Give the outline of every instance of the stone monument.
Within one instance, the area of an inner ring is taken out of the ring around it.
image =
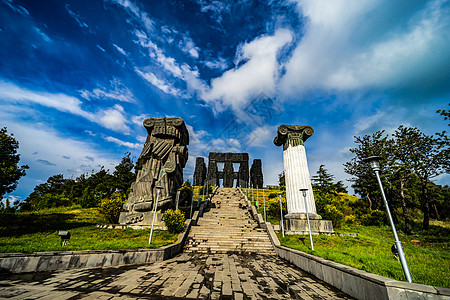
[[[252,165],[250,169],[250,178],[251,186],[254,188],[263,188],[263,179],[262,164],[261,159],[254,159]]]
[[[233,183],[236,178],[236,187],[248,188],[249,178],[249,165],[248,163],[249,157],[248,153],[225,153],[209,152],[208,173],[208,180],[210,185],[219,186],[219,179],[223,179],[223,187],[233,187]],[[224,167],[223,171],[218,171],[217,163],[224,163]],[[240,163],[238,172],[234,172],[233,163]]]
[[[197,157],[196,160],[195,168],[193,178],[193,186],[202,186],[205,184],[206,174],[206,165],[203,157]]]
[[[174,206],[177,189],[180,188],[183,182],[183,170],[188,158],[188,153],[189,135],[184,122],[182,118],[176,117],[153,117],[145,119],[143,124],[147,131],[148,135],[142,151],[136,163],[135,169],[136,173],[136,180],[131,186],[131,191],[127,201],[124,205],[124,209],[128,212],[122,212],[119,219],[119,224],[130,225],[151,225],[155,203],[157,198],[157,191],[159,186],[159,199],[157,209],[157,223],[162,224],[161,215],[161,210],[170,207]]]
[[[305,200],[300,189],[307,189],[306,196],[306,201],[311,227],[312,234],[327,233],[332,233],[333,229],[331,221],[327,220],[322,220],[321,216],[317,214],[315,202],[307,163],[307,159],[304,144],[307,139],[314,134],[313,128],[309,126],[291,125],[282,125],[278,127],[277,135],[274,139],[275,146],[283,146],[283,154],[286,189],[286,197],[288,214],[285,216],[284,227],[287,234],[308,234],[308,228],[306,214]]]

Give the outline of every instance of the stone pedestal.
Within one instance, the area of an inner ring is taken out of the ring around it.
[[[313,135],[314,131],[311,126],[287,125],[281,125],[278,129],[278,133],[274,140],[274,144],[278,146],[283,146],[283,154],[285,177],[287,209],[289,213],[285,216],[284,225],[286,234],[309,234],[306,212],[308,212],[312,234],[317,234],[322,233],[329,234],[333,233],[332,221],[322,220],[321,216],[317,214],[315,202],[308,167],[304,143],[309,137]],[[304,196],[300,189],[306,189],[306,202]]]
[[[153,219],[153,212],[121,212],[119,218],[119,224],[126,225],[129,227],[138,227],[140,228],[151,227]],[[155,220],[154,229],[168,230],[165,223],[162,219],[163,215],[161,212],[156,212],[156,216]]]
[[[292,234],[300,234],[302,235],[309,234],[308,225],[307,221],[306,214],[286,214],[283,225],[284,223],[285,234],[289,235]],[[317,214],[309,214],[310,224],[311,228],[311,232],[313,235],[324,234],[331,234],[334,232],[332,222],[329,220],[322,220],[321,216]]]

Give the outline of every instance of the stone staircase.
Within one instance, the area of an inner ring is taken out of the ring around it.
[[[199,218],[198,222],[196,226],[192,226],[185,247],[184,252],[208,253],[226,253],[230,252],[245,253],[253,253],[269,255],[275,255],[275,251],[265,230],[259,227],[258,223],[252,218],[247,204],[244,197],[240,194],[239,190],[234,188],[219,188],[211,200],[211,207],[209,211],[204,213],[203,217]]]

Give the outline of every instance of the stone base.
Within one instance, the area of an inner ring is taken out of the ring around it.
[[[285,234],[289,235],[298,234],[302,235],[309,234],[307,218],[306,220],[306,216],[305,219],[293,218],[286,218],[283,223],[285,232]],[[324,234],[333,234],[334,232],[332,222],[331,220],[312,219],[310,214],[310,220],[311,232],[313,235]],[[318,214],[317,216],[321,218]]]
[[[153,217],[154,212],[121,212],[119,218],[119,224],[134,228],[144,228],[152,225]],[[154,229],[167,230],[165,223],[162,219],[163,215],[161,212],[156,212],[156,216],[155,220]]]
[[[285,219],[296,219],[307,220],[307,218],[306,213],[289,213],[284,216]],[[321,216],[315,213],[308,213],[310,221],[311,220],[321,220],[322,218]]]

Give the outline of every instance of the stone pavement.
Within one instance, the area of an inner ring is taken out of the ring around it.
[[[285,261],[275,256],[267,255],[241,254],[206,254],[184,253],[172,259],[147,265],[88,269],[69,270],[61,272],[0,276],[0,299],[159,299],[186,298],[207,299],[353,299],[323,282],[311,276]]]

